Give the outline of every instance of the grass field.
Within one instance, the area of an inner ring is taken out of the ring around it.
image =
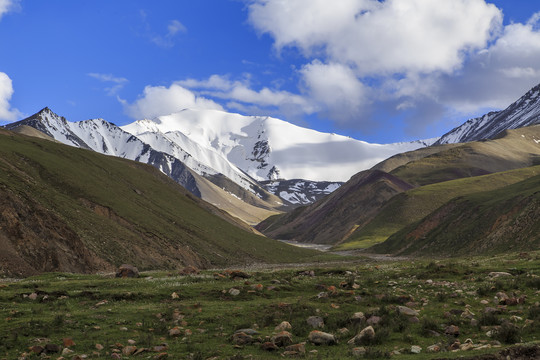
[[[182,276],[177,273],[144,272],[140,278],[116,279],[112,274],[84,275],[53,273],[22,279],[4,279],[0,281],[0,359],[109,359],[113,358],[154,359],[274,359],[284,356],[320,359],[374,358],[414,359],[454,358],[495,352],[518,343],[538,343],[540,339],[540,252],[484,258],[453,259],[449,261],[418,261],[377,263],[368,260],[346,265],[312,265],[274,270],[247,270],[234,280],[229,272],[222,270],[204,271],[195,275]],[[311,316],[320,317],[325,324],[318,330],[335,335],[338,344],[315,346],[307,339],[314,328],[306,321]],[[375,337],[357,339],[356,345],[347,342],[370,324],[374,327]],[[290,323],[289,335],[276,340],[276,326],[285,321]],[[283,346],[267,352],[273,337],[280,345],[297,344],[296,354]],[[404,315],[402,305],[419,312],[417,316]],[[240,328],[248,335],[244,338],[232,335]],[[449,351],[449,346],[461,347],[475,350]],[[426,349],[434,344],[441,350],[431,353]],[[419,354],[410,353],[414,345],[422,348]],[[49,352],[38,355],[49,343]],[[448,328],[452,325],[458,327],[458,334]],[[505,272],[497,276],[492,272]]]

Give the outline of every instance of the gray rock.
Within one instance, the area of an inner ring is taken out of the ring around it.
[[[308,336],[308,340],[312,343],[316,345],[333,345],[337,343],[337,341],[334,335],[320,331],[316,330],[312,330]]]
[[[311,327],[316,329],[319,328],[323,328],[324,326],[324,321],[321,317],[317,316],[310,316],[306,321]]]

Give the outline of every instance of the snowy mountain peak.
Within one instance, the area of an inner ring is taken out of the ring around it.
[[[480,117],[467,120],[465,123],[453,129],[441,137],[437,144],[468,142],[473,141],[493,138],[503,131],[509,129],[514,129],[540,123],[540,84],[531,89],[524,95],[505,109],[501,111],[490,112]]]
[[[121,128],[139,137],[146,133],[161,133],[197,158],[207,166],[215,168],[216,163],[210,164],[207,160],[229,163],[258,181],[284,179],[306,179],[314,181],[346,181],[357,172],[370,167],[376,163],[399,152],[413,150],[427,145],[419,142],[381,145],[368,143],[339,135],[319,132],[311,129],[303,128],[275,118],[264,116],[245,116],[216,110],[186,109],[179,112],[154,119],[137,121]]]

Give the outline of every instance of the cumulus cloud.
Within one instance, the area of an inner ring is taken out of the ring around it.
[[[14,121],[19,119],[22,115],[20,111],[16,109],[11,108],[10,101],[14,91],[12,85],[12,81],[6,73],[0,72],[0,121]]]
[[[300,70],[303,80],[303,86],[308,95],[323,107],[321,111],[331,118],[339,122],[343,121],[345,122],[356,116],[361,114],[369,103],[369,92],[366,87],[355,75],[352,69],[342,64],[334,63],[324,64],[317,60],[305,66]]]
[[[325,0],[255,0],[249,6],[249,22],[261,32],[270,34],[275,40],[275,44],[278,49],[287,46],[298,47],[307,56],[323,56],[331,61],[352,64],[359,75],[366,75],[401,72],[411,72],[452,71],[461,66],[464,52],[484,47],[495,31],[500,28],[502,21],[502,14],[495,6],[482,0],[388,0],[384,1],[372,0],[343,0],[331,3]]]
[[[248,3],[249,23],[262,34],[269,34],[274,40],[274,46],[278,52],[287,47],[298,49],[307,62],[298,71],[300,78],[299,89],[320,110],[319,114],[337,123],[342,127],[363,128],[372,124],[374,112],[393,113],[408,113],[404,117],[418,123],[433,121],[452,106],[458,106],[458,99],[451,100],[444,87],[458,75],[468,71],[471,59],[484,51],[500,37],[509,37],[508,30],[502,27],[503,13],[493,5],[481,0],[344,0],[331,3],[325,0],[252,0]],[[506,70],[507,75],[520,76],[530,72],[534,67],[529,68],[511,67]]]
[[[133,103],[129,103],[125,100],[119,98],[119,101],[123,104],[126,114],[135,119],[152,118],[180,111],[187,108],[204,109],[210,109],[223,110],[222,106],[211,100],[204,97],[198,96],[191,91],[182,86],[177,83],[173,83],[170,87],[158,86],[146,86],[142,94]]]
[[[110,96],[113,96],[117,94],[119,90],[121,90],[125,85],[125,84],[129,82],[128,79],[121,77],[116,77],[111,74],[93,73],[88,73],[88,77],[89,76],[98,80],[102,82],[108,83],[112,83],[112,85],[105,88],[106,93]]]

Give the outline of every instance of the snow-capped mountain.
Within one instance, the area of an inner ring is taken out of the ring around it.
[[[272,207],[308,204],[332,192],[353,175],[394,154],[430,145],[437,139],[385,145],[371,144],[340,135],[323,133],[297,126],[275,118],[258,116],[245,116],[220,111],[187,109],[180,112],[151,120],[145,119],[120,127],[101,119],[70,122],[46,108],[31,117],[7,126],[8,130],[23,125],[30,126],[65,144],[88,149],[108,155],[117,156],[151,164],[187,188],[197,196],[201,194],[193,177],[194,173],[203,176],[225,191],[239,198],[246,198],[239,192],[246,191],[263,200],[267,198],[269,192],[281,198],[281,203],[273,200]],[[235,184],[239,186],[234,190],[225,184]]]
[[[430,145],[437,140],[390,144],[372,144],[340,135],[325,133],[297,126],[275,118],[259,116],[246,116],[214,110],[199,110],[187,109],[180,112],[150,120],[140,120],[121,128],[152,144],[147,134],[157,134],[175,143],[195,157],[202,163],[219,171],[232,178],[224,172],[228,162],[258,181],[285,179],[303,179],[319,181],[344,182],[358,172],[368,168],[392,155]]]
[[[442,136],[436,144],[459,143],[493,138],[501,132],[508,129],[514,129],[531,125],[540,124],[540,84],[530,90],[519,99],[504,110],[492,112],[486,114],[480,117],[471,119]]]
[[[7,125],[6,129],[14,129],[22,125],[30,126],[65,144],[81,148],[88,149],[107,155],[116,156],[150,164],[154,166],[180,184],[195,195],[201,197],[190,169],[176,157],[155,150],[131,134],[126,132],[117,126],[102,119],[96,119],[77,122],[69,122],[63,117],[58,116],[48,108],[44,108],[39,112],[26,119]]]

